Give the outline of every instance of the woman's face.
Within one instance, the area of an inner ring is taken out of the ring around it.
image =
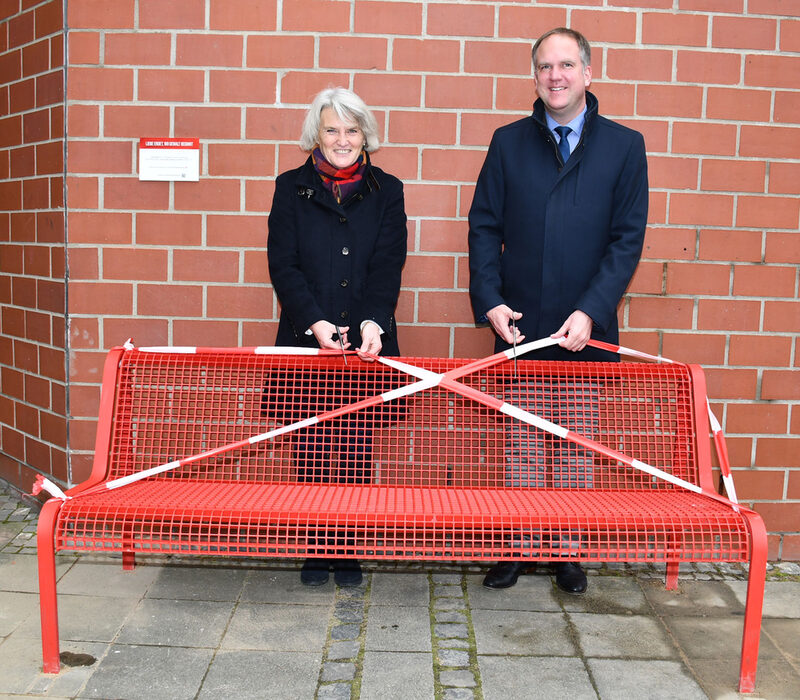
[[[353,164],[361,153],[365,143],[365,138],[363,133],[356,122],[341,119],[332,108],[327,107],[322,110],[320,117],[319,145],[323,155],[330,164],[339,169],[345,168]]]

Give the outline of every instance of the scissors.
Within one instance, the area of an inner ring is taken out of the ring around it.
[[[342,353],[343,358],[344,360],[344,364],[347,365],[347,359],[342,336],[338,325],[335,325],[336,328],[338,339]]]
[[[517,335],[516,320],[512,314],[511,322],[512,326],[513,342],[514,372],[515,378],[518,376],[517,371],[517,357],[516,353],[517,339]]]

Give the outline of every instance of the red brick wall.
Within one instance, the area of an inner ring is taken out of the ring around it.
[[[71,479],[77,482],[87,476],[97,410],[99,370],[105,350],[131,336],[137,344],[270,344],[279,312],[266,272],[266,221],[275,175],[304,159],[296,144],[304,109],[318,89],[339,83],[354,89],[376,110],[386,145],[374,155],[375,162],[405,180],[410,237],[399,311],[402,349],[413,354],[480,357],[491,349],[491,333],[473,326],[467,291],[466,219],[475,180],[493,129],[528,112],[533,98],[529,51],[533,39],[548,28],[566,23],[584,32],[593,44],[594,88],[604,114],[641,130],[646,136],[651,174],[651,214],[643,260],[619,311],[625,344],[705,366],[715,410],[725,427],[741,497],[766,516],[773,558],[800,559],[800,429],[798,364],[800,320],[798,265],[800,258],[800,21],[794,0],[678,0],[631,0],[592,0],[584,3],[385,0],[70,0],[68,19],[68,222]],[[136,142],[140,136],[195,136],[201,139],[200,183],[139,183]]]
[[[49,472],[61,480],[68,479],[67,456],[65,316],[64,159],[64,41],[62,3],[58,1],[6,0],[0,3],[0,325],[0,478],[29,488],[33,470]]]

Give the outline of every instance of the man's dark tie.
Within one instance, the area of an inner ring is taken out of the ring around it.
[[[558,134],[560,138],[558,146],[563,162],[566,163],[570,156],[570,149],[567,137],[572,130],[569,126],[558,126],[553,130]]]

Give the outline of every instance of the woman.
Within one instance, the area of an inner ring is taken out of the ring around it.
[[[402,182],[371,164],[369,154],[379,147],[376,119],[361,99],[349,90],[339,87],[323,90],[314,99],[304,119],[300,146],[311,154],[303,166],[279,175],[269,218],[268,258],[271,280],[282,308],[275,344],[340,349],[354,347],[363,360],[370,359],[362,353],[399,355],[394,312],[399,295],[402,267],[406,257],[407,235]],[[362,421],[334,424],[298,431],[296,445],[298,480],[364,482],[370,479],[371,428]],[[358,585],[363,579],[358,561],[333,560],[334,578],[338,585]],[[305,585],[322,585],[328,580],[329,560],[307,559],[300,574]],[[332,472],[327,454],[332,448],[338,452],[339,473]]]

